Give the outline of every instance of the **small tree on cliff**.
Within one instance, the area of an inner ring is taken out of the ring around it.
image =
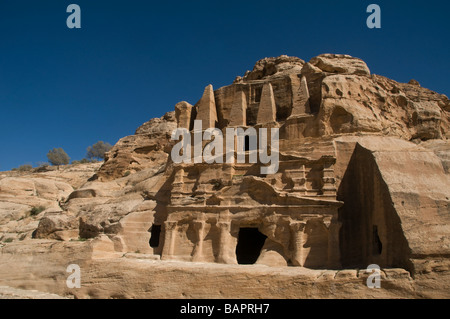
[[[106,143],[102,141],[100,141],[89,147],[87,149],[87,153],[86,157],[92,160],[93,159],[99,159],[104,160],[105,156],[105,153],[109,151],[112,147],[113,146],[108,143]]]
[[[49,151],[47,155],[48,160],[50,164],[55,165],[53,166],[65,165],[69,164],[70,160],[70,158],[65,151],[61,148],[53,148],[55,149]]]

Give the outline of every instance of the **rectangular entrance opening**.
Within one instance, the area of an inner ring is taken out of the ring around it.
[[[240,228],[236,250],[236,255],[238,264],[254,264],[257,260],[261,252],[263,246],[267,237],[263,234],[256,228]]]
[[[161,225],[157,225],[153,224],[151,228],[151,237],[149,243],[151,248],[156,248],[159,246],[161,230]]]

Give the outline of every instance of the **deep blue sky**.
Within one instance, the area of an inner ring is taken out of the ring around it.
[[[46,153],[54,147],[62,147],[74,160],[84,158],[87,147],[102,139],[114,145],[120,138],[134,133],[135,129],[146,121],[172,110],[177,102],[185,100],[193,104],[199,100],[205,86],[211,83],[216,89],[232,82],[235,77],[251,70],[255,62],[261,58],[285,54],[299,57],[307,61],[321,53],[343,53],[362,58],[373,72],[404,83],[415,78],[423,86],[450,96],[450,18],[450,5],[448,1],[324,1],[245,1],[158,1],[40,0],[14,1],[0,0],[0,141],[1,145],[0,170],[7,170],[20,165],[47,161]],[[382,29],[374,30],[366,28],[366,8],[371,3],[380,4],[382,11]],[[82,29],[68,29],[66,8],[71,2],[81,6]]]

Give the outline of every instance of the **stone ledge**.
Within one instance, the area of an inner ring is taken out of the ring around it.
[[[133,259],[137,259],[152,260],[159,261],[160,259],[160,255],[147,254],[135,253],[127,253],[123,255],[123,257]]]
[[[42,292],[35,290],[27,290],[14,288],[6,286],[0,286],[0,299],[69,299],[58,295]]]

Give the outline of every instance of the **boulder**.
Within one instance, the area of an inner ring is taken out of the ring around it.
[[[370,71],[368,67],[364,61],[360,59],[352,57],[348,55],[338,54],[323,54],[313,58],[308,62],[312,65],[318,68],[324,72],[331,73],[345,74],[366,75],[370,75]]]
[[[79,235],[78,227],[78,223],[77,219],[72,216],[59,212],[54,213],[47,213],[44,217],[40,219],[39,224],[37,228],[33,234],[33,238],[44,239],[69,240],[72,239],[78,239]]]

